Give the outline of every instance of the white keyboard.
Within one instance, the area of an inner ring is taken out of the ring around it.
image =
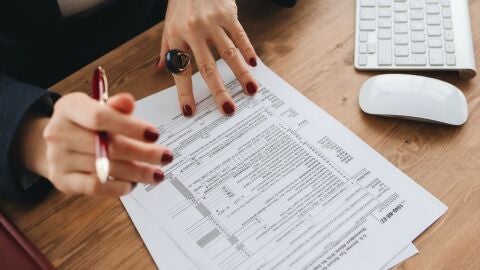
[[[356,29],[355,67],[360,70],[453,70],[460,71],[461,76],[467,78],[475,77],[476,71],[473,44],[469,17],[468,0],[357,0]]]

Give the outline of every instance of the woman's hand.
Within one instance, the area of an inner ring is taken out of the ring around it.
[[[164,147],[153,143],[158,139],[159,135],[155,127],[131,116],[134,106],[134,98],[127,94],[116,95],[110,99],[107,106],[103,106],[83,93],[72,93],[61,98],[55,105],[54,115],[50,118],[37,119],[24,129],[21,145],[22,159],[28,169],[43,176],[51,181],[56,188],[65,193],[79,193],[91,195],[121,196],[130,192],[138,181],[152,184],[160,182],[164,176],[159,165],[171,162],[173,158],[172,152]],[[115,178],[102,185],[96,175],[95,160],[95,142],[97,130],[104,130],[109,134],[110,176]],[[44,141],[34,137],[35,130],[42,130]]]
[[[255,67],[257,57],[252,45],[237,16],[237,8],[235,0],[207,0],[203,1],[193,0],[169,0],[166,16],[159,60],[156,65],[159,69],[165,67],[165,55],[169,50],[176,49],[186,52],[192,51],[201,74],[212,93],[218,108],[227,115],[233,114],[235,110],[235,104],[225,87],[216,67],[215,60],[208,45],[213,45],[232,70],[247,94],[253,95],[257,92],[258,86],[255,80],[248,72],[246,62]],[[192,92],[191,65],[185,71],[173,75],[178,89],[179,102],[184,115],[191,116],[195,111],[195,100]],[[237,52],[237,46],[240,51],[241,55]]]

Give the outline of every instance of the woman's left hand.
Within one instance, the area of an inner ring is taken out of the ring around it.
[[[235,104],[228,92],[218,72],[215,61],[209,46],[213,45],[229,66],[241,84],[245,92],[249,95],[253,95],[257,92],[258,84],[248,71],[246,63],[254,67],[256,63],[257,56],[251,43],[237,16],[237,8],[235,0],[207,0],[203,1],[193,0],[169,0],[166,16],[159,60],[156,66],[160,68],[165,68],[165,55],[169,50],[176,49],[186,52],[192,52],[200,72],[215,99],[217,106],[224,114],[229,115],[235,112]],[[189,64],[187,69],[180,73],[173,74],[178,91],[179,102],[184,115],[191,116],[195,111],[195,102],[192,90],[192,68]],[[237,52],[237,47],[241,54]]]

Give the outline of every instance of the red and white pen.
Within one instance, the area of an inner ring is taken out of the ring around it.
[[[98,177],[102,183],[107,182],[109,177],[109,170],[108,145],[108,135],[106,131],[98,131],[96,138],[95,152],[96,158],[95,164]],[[108,98],[108,85],[105,70],[100,66],[95,69],[93,76],[92,87],[92,97],[97,100],[98,100],[101,105],[106,105]]]

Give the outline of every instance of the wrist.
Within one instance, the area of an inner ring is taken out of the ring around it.
[[[18,135],[17,147],[16,147],[18,155],[17,157],[18,163],[21,169],[25,169],[31,172],[39,175],[45,178],[48,178],[48,165],[46,155],[47,146],[42,134],[50,119],[49,118],[30,111],[26,116],[19,131]]]

